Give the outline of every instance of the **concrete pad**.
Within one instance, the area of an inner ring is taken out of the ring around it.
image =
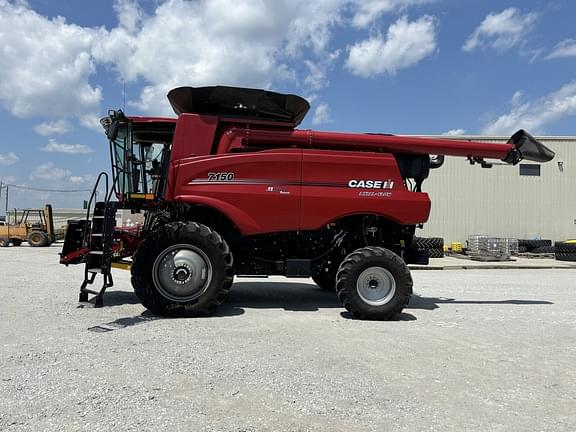
[[[512,257],[512,261],[499,261],[489,262],[475,261],[465,257],[446,256],[442,258],[431,258],[428,266],[416,265],[410,265],[409,267],[414,270],[447,270],[484,269],[576,269],[576,262],[559,261],[551,258],[536,258]]]

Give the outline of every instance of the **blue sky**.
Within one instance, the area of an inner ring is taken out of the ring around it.
[[[439,134],[452,133],[509,135],[521,127],[535,134],[576,135],[576,32],[573,22],[576,12],[576,1],[351,0],[165,0],[122,0],[76,1],[42,0],[16,1],[0,0],[0,170],[0,180],[13,184],[48,189],[90,189],[98,172],[110,169],[107,143],[97,121],[108,109],[124,107],[123,86],[127,87],[125,111],[130,114],[171,115],[165,95],[170,88],[186,85],[198,86],[219,84],[266,88],[303,95],[313,106],[301,128],[405,134]],[[13,188],[10,192],[10,207],[36,206],[49,201],[60,207],[78,207],[87,193],[24,192]]]

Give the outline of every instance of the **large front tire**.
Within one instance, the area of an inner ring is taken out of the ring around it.
[[[347,256],[340,266],[337,276],[336,289],[339,299],[343,306],[357,318],[372,320],[390,320],[396,318],[408,303],[412,294],[412,279],[408,268],[403,259],[391,251],[380,247],[366,247],[357,250]]]
[[[233,280],[232,256],[228,245],[220,235],[206,226],[196,223],[185,224],[178,222],[162,226],[149,234],[142,242],[134,255],[131,270],[133,287],[137,296],[145,307],[158,315],[167,316],[206,316],[222,303],[230,290]]]
[[[27,238],[28,243],[32,247],[44,247],[49,245],[49,240],[48,236],[45,232],[36,230],[30,232]]]

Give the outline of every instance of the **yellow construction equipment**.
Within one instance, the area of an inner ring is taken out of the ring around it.
[[[27,241],[29,245],[34,247],[49,246],[56,240],[54,226],[52,208],[51,204],[46,204],[44,209],[30,209],[14,210],[13,223],[9,221],[0,222],[0,247],[7,247],[11,242],[13,246],[20,246],[22,242]]]

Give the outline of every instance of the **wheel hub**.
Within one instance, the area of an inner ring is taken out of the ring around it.
[[[209,259],[203,251],[195,246],[186,244],[177,244],[166,249],[160,253],[154,262],[152,271],[153,281],[159,292],[165,297],[171,300],[179,302],[187,302],[196,299],[205,292],[212,279],[212,267]]]
[[[183,284],[187,282],[190,278],[192,276],[192,272],[188,265],[184,265],[177,267],[174,269],[173,276],[172,278],[174,282],[181,284]]]
[[[392,274],[386,269],[382,267],[373,266],[365,269],[358,277],[356,287],[359,297],[366,303],[372,306],[380,306],[389,302],[394,296],[396,289],[396,283]]]

